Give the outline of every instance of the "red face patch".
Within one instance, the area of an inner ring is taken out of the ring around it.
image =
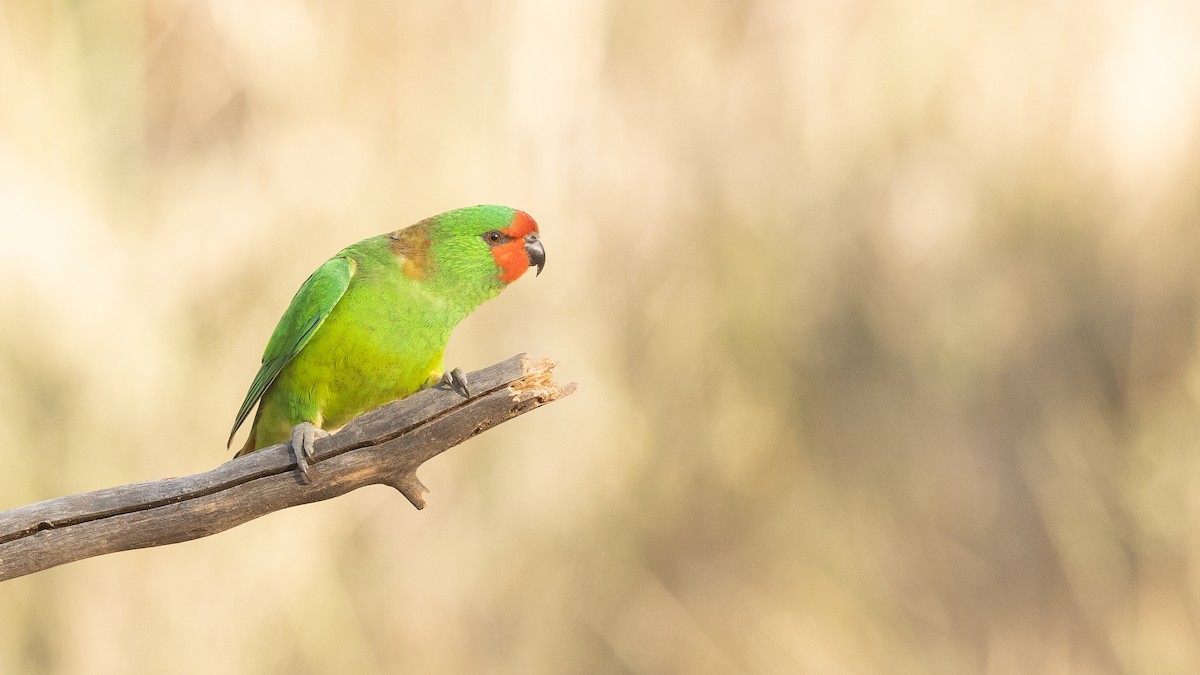
[[[501,271],[500,278],[506,283],[511,283],[523,275],[530,265],[529,257],[525,250],[525,238],[529,233],[539,232],[537,224],[527,213],[517,210],[509,226],[499,231],[512,239],[508,242],[492,247],[491,251],[497,264]]]

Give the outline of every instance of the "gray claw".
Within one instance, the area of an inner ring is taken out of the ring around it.
[[[330,434],[309,422],[303,422],[293,427],[291,442],[291,447],[296,460],[297,467],[301,475],[302,483],[307,484],[312,482],[309,460],[313,457],[314,444],[317,439],[326,437]]]
[[[470,398],[471,394],[466,381],[465,376],[461,368],[456,367],[449,371],[443,373],[441,380],[441,384],[445,384],[451,389],[459,393],[465,398]]]

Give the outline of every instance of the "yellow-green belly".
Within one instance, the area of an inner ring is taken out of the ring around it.
[[[398,305],[380,313],[375,304],[370,312],[363,311],[353,293],[348,293],[296,357],[285,367],[264,394],[256,417],[253,437],[255,449],[289,441],[293,425],[306,421],[333,432],[361,413],[388,402],[408,396],[438,381],[444,369],[443,356],[449,328],[431,327],[421,317]]]

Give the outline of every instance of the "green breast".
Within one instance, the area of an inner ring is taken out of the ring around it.
[[[395,399],[407,396],[424,387],[430,378],[440,373],[449,329],[424,319],[413,307],[372,301],[359,293],[352,297],[350,291],[312,340],[281,375],[281,379],[291,374],[292,388],[314,391],[325,428],[339,427],[361,412]]]
[[[336,429],[361,413],[388,402],[411,395],[439,377],[443,369],[443,354],[452,329],[463,317],[438,296],[402,274],[394,258],[382,251],[353,251],[359,269],[345,293],[304,348],[282,370],[263,398],[258,422],[256,448],[288,440],[291,427],[300,421],[317,420],[322,428]]]

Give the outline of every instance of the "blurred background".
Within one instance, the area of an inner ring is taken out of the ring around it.
[[[447,361],[472,371],[522,351],[557,358],[559,381],[579,381],[578,394],[502,426],[426,464],[420,476],[433,491],[423,513],[383,486],[275,514],[201,541],[86,560],[0,584],[0,672],[474,673],[1200,672],[1200,368],[1196,330],[1200,324],[1200,5],[1186,1],[1036,2],[729,0],[642,3],[629,0],[392,2],[3,0],[0,8],[0,509],[127,482],[206,471],[231,457],[223,442],[274,324],[304,277],[345,245],[458,206],[498,202],[527,210],[541,223],[549,264],[470,316],[452,339]]]

